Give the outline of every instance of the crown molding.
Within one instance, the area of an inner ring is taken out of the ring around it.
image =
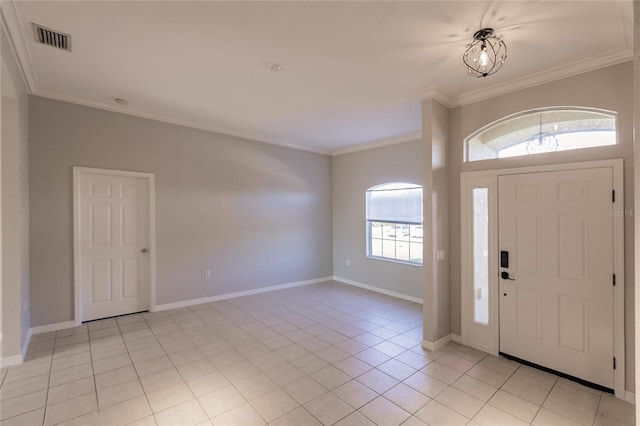
[[[174,119],[159,115],[130,110],[125,107],[110,105],[85,99],[37,90],[32,95],[45,98],[89,107],[141,118],[209,132],[270,144],[292,149],[326,155],[331,155],[330,151],[298,145],[290,141],[277,139],[267,138],[243,132],[238,132],[200,124],[187,121]]]
[[[219,134],[234,137],[270,144],[283,147],[325,155],[334,156],[408,142],[419,140],[422,136],[421,132],[415,132],[398,136],[376,140],[331,151],[302,146],[285,140],[270,139],[242,132],[237,132],[210,126],[204,126],[200,124],[186,121],[173,119],[155,114],[152,114],[129,110],[125,107],[110,105],[98,102],[90,101],[80,98],[42,91],[37,90],[31,95],[59,101],[65,102],[141,118]]]
[[[0,17],[2,30],[6,36],[15,57],[27,90],[29,94],[42,97],[166,123],[270,144],[303,151],[334,156],[417,140],[421,138],[421,132],[416,132],[331,150],[303,146],[289,140],[276,138],[267,138],[253,134],[225,129],[167,117],[156,114],[133,111],[127,108],[65,95],[39,90],[39,85],[28,44],[29,37],[24,33],[16,0],[2,0],[0,4]],[[434,99],[450,109],[524,89],[632,60],[634,50],[630,47],[609,54],[572,63],[487,88],[462,94],[458,96],[452,96],[435,86],[425,88],[412,93],[416,98],[422,100]]]
[[[441,103],[445,106],[449,108],[455,107],[457,102],[455,97],[449,95],[438,88],[434,86],[422,89],[414,93],[414,96],[418,97],[422,101],[432,99],[436,100]]]
[[[2,27],[14,54],[28,93],[33,94],[36,90],[38,86],[38,82],[37,77],[30,53],[26,43],[27,39],[22,31],[21,20],[14,0],[3,0],[0,4],[0,12],[2,20]]]
[[[266,138],[247,133],[228,130],[186,121],[174,119],[155,114],[133,111],[123,107],[114,106],[73,96],[68,96],[40,90],[36,72],[27,43],[28,38],[24,34],[21,23],[21,19],[17,8],[15,0],[2,0],[0,4],[0,14],[2,29],[7,38],[19,68],[27,90],[30,95],[66,102],[152,120],[215,133],[266,143],[293,149],[326,155],[330,155],[329,150],[318,149],[299,145],[288,140],[280,139]]]
[[[329,153],[333,156],[336,156],[356,152],[362,151],[408,142],[420,140],[422,136],[422,132],[414,132],[398,136],[387,138],[377,140],[347,147],[334,150]]]
[[[512,92],[532,87],[603,68],[631,60],[633,57],[633,53],[631,49],[624,49],[610,54],[580,61],[554,68],[484,89],[466,93],[456,97],[456,101],[454,106],[461,106],[484,100]]]
[[[429,99],[435,99],[449,108],[453,108],[492,98],[501,95],[551,82],[625,62],[633,59],[633,52],[631,48],[626,48],[609,54],[572,63],[547,70],[486,88],[454,96],[449,95],[437,87],[431,86],[414,92],[414,96],[423,101]]]

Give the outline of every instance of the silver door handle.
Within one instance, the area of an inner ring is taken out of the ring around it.
[[[148,249],[146,248],[144,248],[140,251],[143,253],[147,253],[148,251]]]

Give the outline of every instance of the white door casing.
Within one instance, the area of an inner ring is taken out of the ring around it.
[[[154,219],[154,175],[143,173],[74,167],[74,238],[75,318],[77,324],[85,321],[147,310],[154,307],[155,256]]]
[[[499,194],[499,250],[509,255],[509,266],[501,264],[500,295],[500,352],[609,388],[613,388],[613,220],[605,212],[613,211],[612,188],[612,168],[575,170],[500,176],[498,180]]]
[[[613,179],[613,188],[616,194],[611,211],[602,212],[613,224],[613,271],[616,276],[616,285],[613,289],[613,329],[608,332],[613,335],[613,353],[617,364],[614,374],[613,390],[618,398],[625,398],[625,341],[624,330],[625,326],[624,313],[624,216],[618,213],[624,212],[623,171],[623,160],[615,159],[575,163],[515,168],[461,173],[461,300],[462,314],[461,331],[463,343],[496,355],[500,352],[499,304],[500,300],[500,259],[498,245],[498,177],[508,175],[572,170],[610,168]],[[488,324],[474,324],[474,280],[473,269],[474,265],[473,250],[473,201],[471,196],[473,188],[483,187],[488,189],[489,197],[489,281],[490,307]]]

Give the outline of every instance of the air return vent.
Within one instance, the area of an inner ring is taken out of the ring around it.
[[[53,47],[61,49],[68,51],[71,51],[71,36],[68,34],[53,30],[34,23],[31,24],[33,28],[36,42],[44,44]]]

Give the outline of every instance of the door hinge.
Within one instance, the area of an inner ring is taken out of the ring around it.
[[[616,276],[617,275],[613,274],[613,286],[616,286]]]
[[[615,202],[615,190],[612,190],[612,202],[616,203]]]
[[[614,357],[613,360],[613,368],[615,371],[616,367],[616,357]]]

